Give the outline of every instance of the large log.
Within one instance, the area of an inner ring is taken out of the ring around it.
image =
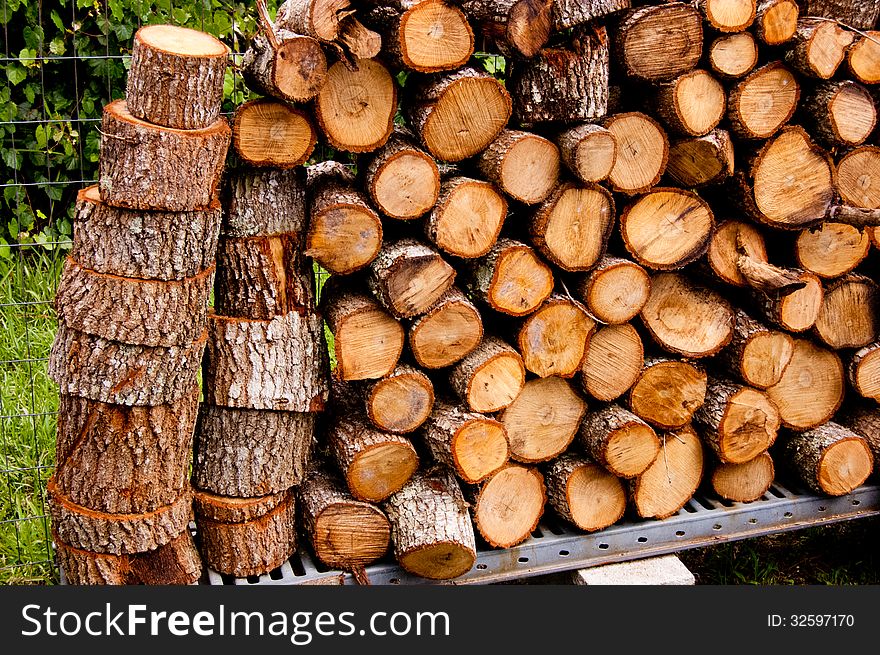
[[[804,269],[823,278],[831,279],[843,276],[851,272],[867,257],[870,250],[870,239],[866,230],[861,230],[853,226],[840,223],[825,222],[813,228],[800,231],[795,243],[795,255],[799,265]]]
[[[859,349],[850,356],[847,368],[848,379],[854,391],[863,397],[880,400],[880,342],[875,342]]]
[[[640,476],[630,483],[630,498],[632,506],[639,517],[661,519],[668,518],[680,510],[695,493],[702,479],[704,464],[704,459],[702,445],[696,432],[688,425],[678,430],[662,434],[661,452],[650,467]]]
[[[707,375],[704,370],[689,362],[665,358],[652,357],[645,360],[642,372],[630,390],[627,398],[629,409],[636,415],[656,428],[674,430],[681,428],[690,422],[694,414],[705,401],[707,386]]]
[[[365,187],[376,206],[384,215],[401,220],[407,220],[417,218],[425,214],[436,204],[440,191],[440,176],[436,162],[412,142],[410,135],[401,130],[396,130],[383,147],[378,150],[366,166],[364,175]]]
[[[435,398],[433,384],[425,373],[407,364],[399,364],[396,368],[386,376],[366,385],[365,394],[365,407],[367,415],[374,426],[381,430],[397,434],[405,434],[415,431],[426,421],[432,410]]]
[[[479,485],[473,492],[473,522],[483,539],[491,546],[497,548],[509,548],[526,540],[535,529],[544,511],[546,499],[546,491],[543,477],[537,469],[513,464],[508,464]]]
[[[611,131],[597,124],[583,123],[563,130],[556,137],[556,142],[559,147],[562,160],[571,172],[583,182],[588,183],[600,182],[609,176],[616,162],[618,151],[616,138]]]
[[[734,325],[732,340],[719,354],[717,362],[735,377],[744,381],[747,385],[763,390],[778,383],[791,360],[794,348],[794,339],[784,332],[770,329],[754,319],[741,309],[735,309],[734,314]]]
[[[600,466],[581,456],[568,452],[547,465],[544,471],[548,502],[558,514],[581,530],[592,532],[606,528],[615,523],[623,517],[626,507],[626,491],[620,479]]]
[[[301,244],[304,237],[309,218],[306,209],[305,170],[301,168],[287,169],[245,167],[228,171],[224,203],[223,235],[238,238],[292,234],[298,235]]]
[[[580,428],[579,441],[587,455],[617,477],[624,478],[632,478],[642,474],[652,463],[660,451],[660,442],[654,430],[645,421],[617,404],[611,404],[587,414]]]
[[[280,168],[290,168],[301,165],[311,156],[317,142],[317,133],[310,115],[303,110],[289,105],[285,102],[266,98],[261,98],[244,103],[236,109],[233,121],[233,146],[240,159],[250,166]]]
[[[367,283],[374,296],[387,311],[398,319],[414,317],[425,312],[433,306],[454,283],[457,273],[436,250],[418,241],[411,239],[403,239],[385,244],[370,265]]]
[[[552,376],[571,378],[581,367],[589,339],[596,327],[596,321],[589,316],[583,305],[567,296],[560,294],[554,294],[533,313],[526,318],[517,333],[517,344],[526,369],[541,378]]]
[[[703,136],[715,129],[724,116],[726,107],[726,95],[723,86],[709,71],[697,69],[681,75],[670,81],[658,85],[650,102],[658,115],[670,131],[692,137]]]
[[[822,79],[831,79],[844,60],[847,50],[854,40],[855,35],[837,23],[808,14],[798,20],[797,29],[792,39],[786,46],[785,58],[788,63],[804,76]]]
[[[641,311],[647,301],[651,287],[650,275],[640,266],[631,261],[621,258],[607,255],[601,258],[591,272],[583,277],[577,288],[578,297],[585,303],[591,315],[604,324],[617,325],[630,321]]]
[[[709,66],[714,73],[722,78],[733,79],[739,78],[747,74],[757,65],[759,58],[758,45],[754,36],[749,32],[740,32],[719,36],[710,44],[707,54]]]
[[[476,348],[462,359],[450,370],[449,379],[452,389],[463,402],[472,410],[478,412],[496,412],[510,405],[520,393],[525,382],[525,370],[521,356],[515,349],[496,337],[486,336]]]
[[[414,319],[408,327],[408,345],[419,366],[430,369],[444,368],[455,364],[478,346],[483,336],[483,324],[481,315],[474,304],[457,287],[451,287],[428,311]]]
[[[209,316],[209,335],[203,370],[203,388],[206,403],[227,407],[300,412],[322,411],[328,394],[329,365],[320,315],[309,311],[294,310],[289,313],[266,320],[239,319],[214,315]]]
[[[558,148],[554,143],[538,135],[522,131],[505,129],[479,154],[478,167],[484,177],[513,199],[531,205],[544,201],[557,184],[560,168],[560,157]]]
[[[775,466],[770,453],[764,452],[749,461],[737,464],[727,463],[715,463],[711,470],[710,483],[712,490],[722,498],[736,502],[752,502],[759,499],[767,492],[774,480],[775,474]]]
[[[442,467],[416,473],[402,489],[391,496],[383,505],[392,527],[392,540],[396,559],[402,567],[410,573],[431,579],[450,579],[460,576],[472,568],[476,559],[475,538],[469,512],[460,488],[451,471]]]
[[[638,332],[632,325],[627,324],[603,326],[588,341],[581,370],[580,381],[582,391],[597,400],[606,402],[615,400],[631,388],[640,374],[644,360],[644,348]]]
[[[875,469],[880,458],[880,410],[875,402],[868,401],[851,405],[841,412],[836,419],[840,424],[862,437],[868,444],[873,454]]]
[[[616,61],[620,62],[627,76],[651,82],[670,80],[694,68],[701,58],[703,46],[703,29],[701,13],[695,8],[682,2],[672,2],[659,6],[648,6],[635,8],[624,14],[618,29],[618,35],[615,41]]]
[[[130,114],[124,100],[116,100],[104,107],[101,131],[103,137],[101,141],[99,185],[102,200],[110,205],[138,209],[151,209],[173,211],[191,211],[210,207],[216,195],[231,138],[231,131],[225,118],[220,118],[204,129],[178,130],[156,126],[136,118]]]
[[[189,212],[140,211],[113,207],[103,202],[97,186],[93,185],[78,192],[71,257],[83,267],[97,273],[124,277],[160,280],[179,280],[195,276],[214,265],[222,214],[220,204],[216,199],[205,209]]]
[[[877,31],[869,30],[855,39],[852,46],[847,50],[847,63],[849,72],[854,79],[862,84],[873,85],[880,83],[880,41],[880,35]]]
[[[842,201],[852,206],[869,209],[875,209],[880,208],[880,147],[874,146],[862,146],[849,151],[838,160],[834,174],[834,181],[835,189],[840,196]]]
[[[441,183],[439,198],[425,221],[425,234],[429,241],[448,254],[469,259],[486,255],[497,239],[507,214],[507,201],[491,183],[462,176],[452,176]]]
[[[611,115],[603,121],[603,126],[611,132],[617,144],[617,156],[608,178],[612,191],[634,195],[646,192],[659,182],[667,166],[669,151],[669,142],[667,134],[657,121],[642,112],[628,112]]]
[[[518,56],[528,58],[536,55],[549,39],[553,25],[551,13],[557,3],[553,0],[464,0],[460,2],[462,10],[473,20],[483,38],[489,40],[504,56]]]
[[[814,331],[821,341],[833,349],[858,348],[864,347],[874,341],[880,332],[880,290],[874,280],[864,275],[850,274],[835,280],[826,286],[821,307],[814,326]]]
[[[553,290],[554,278],[552,269],[540,259],[532,248],[521,242],[507,238],[501,238],[494,245],[487,255],[474,261],[469,271],[466,288],[472,296],[481,300],[494,310],[512,316],[524,316],[531,313],[549,297]]]
[[[177,129],[199,129],[208,127],[216,121],[220,113],[226,68],[229,61],[229,48],[213,36],[201,31],[173,25],[147,25],[138,29],[134,36],[125,97],[132,115],[149,123]]]
[[[794,74],[781,61],[774,61],[755,70],[733,87],[729,93],[727,105],[727,116],[731,131],[736,136],[743,139],[766,139],[775,134],[793,116],[800,98],[800,87]]]
[[[753,294],[756,307],[766,321],[787,331],[796,333],[803,332],[814,326],[822,307],[824,293],[821,281],[817,276],[806,271],[799,271],[795,269],[794,272],[800,282],[804,283],[803,287],[787,294],[773,293],[768,294],[757,292]]]
[[[245,497],[257,497],[281,492],[302,482],[310,466],[315,437],[316,415],[310,413],[239,409],[201,404],[195,436],[192,469],[192,482],[199,489],[224,496]]]
[[[796,31],[799,14],[799,8],[796,0],[759,0],[757,8],[754,30],[756,35],[761,42],[769,46],[777,46],[787,42],[793,37]]]
[[[691,188],[721,183],[735,172],[735,156],[733,143],[728,132],[722,129],[716,129],[701,137],[682,139],[671,143],[667,171],[670,177],[683,187]]]
[[[824,146],[830,148],[858,146],[865,142],[877,126],[877,109],[869,91],[861,85],[850,80],[823,82],[816,86],[803,100],[801,107],[806,124],[810,129],[811,135]]]
[[[586,404],[567,381],[556,377],[534,379],[526,382],[520,394],[504,409],[499,418],[506,430],[512,459],[526,463],[537,463],[551,460],[565,451],[574,440],[587,408]]]
[[[810,490],[823,495],[840,496],[847,494],[864,483],[872,471],[874,462],[873,454],[867,442],[856,433],[836,423],[830,421],[810,430],[788,435],[783,445],[783,456],[786,464]]]

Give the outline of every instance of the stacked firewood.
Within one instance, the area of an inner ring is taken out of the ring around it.
[[[48,486],[54,540],[62,570],[72,584],[188,584],[200,579],[203,567],[190,532],[193,498],[188,477],[199,401],[198,373],[207,339],[207,313],[215,276],[215,256],[221,219],[218,189],[232,133],[226,120],[219,116],[229,48],[203,32],[168,26],[149,26],[137,31],[125,100],[114,101],[104,108],[99,184],[80,191],[77,201],[73,249],[65,264],[56,299],[59,327],[49,361],[49,372],[60,388],[56,471]]]

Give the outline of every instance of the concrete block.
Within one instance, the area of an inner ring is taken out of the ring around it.
[[[695,577],[675,554],[610,564],[582,569],[572,572],[572,578],[575,585],[695,585]]]

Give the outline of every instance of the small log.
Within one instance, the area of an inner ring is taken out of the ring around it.
[[[704,136],[716,128],[724,116],[726,107],[726,95],[723,86],[710,72],[702,69],[695,69],[672,80],[658,85],[651,102],[658,115],[670,131],[692,137]]]
[[[382,244],[383,232],[380,218],[370,205],[366,195],[354,186],[354,175],[339,162],[326,161],[308,167],[307,188],[310,200],[309,207],[310,218],[307,235],[305,256],[314,258],[324,269],[337,274],[349,274],[365,267],[377,256]]]
[[[837,422],[857,434],[865,440],[871,449],[875,464],[880,460],[880,411],[875,403],[867,402],[851,406],[839,415]]]
[[[525,369],[520,354],[510,346],[496,337],[486,336],[476,348],[462,359],[451,369],[449,377],[450,385],[459,398],[473,411],[486,413],[498,411],[510,405],[519,395],[525,383]]]
[[[213,266],[221,223],[221,206],[216,199],[208,208],[191,212],[153,212],[129,210],[110,206],[102,201],[97,185],[78,191],[71,258],[83,267],[96,273],[123,277],[170,281],[194,277]]]
[[[732,340],[719,354],[718,361],[730,374],[752,387],[763,390],[778,383],[790,362],[794,351],[794,339],[784,332],[769,329],[740,309],[736,309],[734,313],[735,319]]]
[[[851,386],[860,396],[877,400],[880,399],[880,342],[875,342],[858,350],[850,356],[847,369],[848,377]]]
[[[506,238],[500,238],[487,255],[474,261],[466,283],[466,288],[472,296],[481,300],[494,310],[512,316],[524,316],[531,313],[549,297],[553,290],[554,280],[552,271],[537,255],[533,249],[521,242]]]
[[[511,459],[526,463],[537,463],[552,460],[566,450],[576,437],[579,427],[588,407],[567,381],[555,376],[543,379],[533,379],[525,383],[521,392],[499,416],[507,432]]]
[[[644,358],[643,344],[637,330],[631,325],[627,323],[619,325],[611,325],[599,328],[588,341],[581,370],[580,381],[582,391],[597,400],[607,402],[617,399],[631,388],[640,374]]]
[[[437,201],[440,191],[440,177],[436,162],[413,143],[407,134],[400,130],[393,133],[385,145],[378,150],[366,166],[365,175],[365,187],[376,206],[384,215],[401,220],[408,220],[418,218],[433,208]]]
[[[331,146],[335,149],[358,153],[376,150],[384,145],[392,132],[394,117],[397,110],[397,87],[394,79],[386,67],[374,59],[359,60],[356,70],[352,70],[342,61],[335,62],[328,70],[327,79],[315,99],[314,113],[322,132]]]
[[[617,141],[611,131],[597,124],[585,123],[564,130],[557,135],[556,142],[559,148],[562,160],[571,172],[584,183],[601,182],[609,176],[616,162],[618,151]]]
[[[596,327],[596,321],[588,315],[583,305],[567,296],[560,294],[554,294],[533,313],[526,318],[517,334],[517,344],[527,370],[541,378],[552,376],[571,378],[581,368],[587,344]]]
[[[329,370],[321,316],[313,312],[296,310],[268,320],[251,320],[209,315],[209,335],[203,370],[203,392],[207,403],[226,407],[301,412],[322,411],[327,398]]]
[[[127,555],[153,550],[170,542],[186,531],[188,524],[192,519],[192,493],[188,484],[172,502],[146,513],[132,514],[120,514],[95,511],[74,503],[59,490],[53,476],[47,481],[48,508],[54,531],[61,542],[79,550],[115,555]]]
[[[727,106],[727,117],[731,131],[737,138],[757,140],[769,138],[782,128],[793,116],[800,98],[800,87],[792,71],[780,61],[774,61],[755,70],[739,82],[729,92]]]
[[[617,156],[608,180],[613,191],[633,195],[647,192],[659,182],[667,166],[669,151],[669,141],[665,130],[652,118],[641,112],[630,112],[613,115],[604,120],[603,126],[611,132],[617,142]]]
[[[750,27],[755,20],[756,12],[756,0],[698,0],[696,3],[703,15],[707,24],[713,29],[723,33],[742,32]]]
[[[340,23],[340,32],[338,43],[332,44],[344,54],[350,67],[356,67],[357,61],[371,59],[379,56],[382,46],[382,35],[369,29],[358,20],[353,14],[349,12]]]
[[[615,41],[615,58],[628,76],[650,82],[658,82],[672,79],[695,68],[702,55],[703,43],[703,33],[702,16],[696,8],[682,2],[671,2],[658,6],[648,6],[635,8],[624,14],[618,28],[618,35]]]
[[[236,153],[246,164],[257,167],[290,168],[303,164],[313,153],[317,139],[317,133],[309,114],[303,110],[290,106],[284,102],[264,98],[250,101],[239,106],[235,112],[233,124],[233,143]]]
[[[444,368],[453,365],[475,349],[479,344],[483,336],[483,324],[481,316],[475,305],[457,287],[451,287],[427,312],[415,318],[408,327],[408,341],[411,352],[419,366],[430,369]]]
[[[207,339],[207,329],[191,344],[167,347],[148,347],[118,343],[70,329],[61,321],[51,350],[48,363],[48,375],[59,387],[59,394],[68,394],[110,404],[155,406],[174,402],[195,385]]]
[[[814,326],[822,307],[824,293],[820,279],[814,274],[804,271],[794,271],[805,286],[786,295],[776,294],[769,295],[759,292],[754,293],[755,305],[764,320],[787,331],[796,333],[803,332]]]
[[[421,436],[434,461],[451,467],[464,483],[474,484],[484,480],[500,470],[508,460],[509,452],[507,434],[503,424],[484,414],[470,411],[465,407],[438,400],[425,424],[425,428]]]
[[[752,286],[741,268],[745,266],[747,274],[758,264],[767,263],[768,259],[766,246],[763,234],[754,224],[745,221],[728,219],[717,226],[712,235],[706,255],[706,261],[713,275],[723,282],[736,287]]]
[[[297,545],[297,536],[295,518],[295,494],[291,490],[256,498],[233,498],[197,491],[194,498],[195,519],[200,543],[200,551],[207,566],[220,573],[240,578],[263,575],[277,568],[295,553]]]
[[[753,35],[749,32],[740,32],[719,36],[709,46],[707,57],[710,68],[718,76],[725,79],[735,79],[740,78],[752,71],[757,64],[759,59],[758,45]]]
[[[449,468],[441,467],[427,471],[418,471],[403,488],[392,496],[382,505],[391,524],[395,558],[405,571],[430,579],[450,579],[460,576],[472,568],[476,559],[475,537],[468,509],[460,488]]]
[[[130,114],[124,100],[116,100],[105,106],[102,118],[99,184],[101,199],[109,205],[137,209],[176,211],[192,211],[210,207],[217,193],[232,132],[226,120],[221,117],[207,127],[199,129],[179,130],[157,126],[138,119]]]
[[[850,75],[857,81],[863,84],[872,85],[880,83],[880,32],[870,30],[861,35],[856,37],[852,45],[847,52],[847,64]]]
[[[855,29],[873,29],[880,18],[880,2],[876,0],[803,0],[804,8],[804,14],[808,16],[818,16],[833,19]]]
[[[252,90],[260,94],[295,103],[307,102],[316,96],[326,80],[328,67],[326,55],[318,40],[283,29],[276,29],[269,25],[254,36],[243,58],[241,71],[244,82]]]
[[[378,503],[403,487],[419,467],[419,458],[411,442],[402,436],[376,430],[360,417],[349,415],[337,419],[327,432],[327,444],[337,466],[344,476],[349,489],[353,496],[359,500]]]
[[[858,146],[865,142],[875,129],[877,122],[877,111],[871,95],[866,88],[850,80],[820,83],[804,99],[801,107],[805,121],[810,130],[811,135],[819,142],[829,148]]]
[[[412,239],[404,239],[385,244],[370,265],[367,283],[374,296],[387,311],[397,318],[409,318],[424,313],[433,306],[454,283],[457,272],[432,248]]]
[[[713,378],[709,380],[704,404],[694,414],[693,423],[700,431],[701,436],[722,463],[740,464],[750,461],[770,448],[776,440],[781,421],[779,412],[764,392],[720,378]]]
[[[617,477],[628,479],[642,474],[651,464],[660,452],[660,442],[654,430],[645,421],[617,404],[611,404],[587,414],[580,428],[579,441],[587,455]]]
[[[626,259],[607,255],[602,257],[591,272],[583,277],[577,287],[577,295],[586,305],[591,315],[604,324],[617,325],[626,323],[638,315],[647,301],[651,287],[651,277],[642,267]]]
[[[599,18],[621,11],[629,9],[631,5],[631,0],[556,0],[553,4],[552,16],[554,25],[557,30],[562,30],[584,24]]]
[[[223,234],[232,238],[241,238],[290,234],[298,235],[299,243],[303,242],[308,220],[306,208],[305,170],[301,168],[289,169],[243,167],[228,171],[224,207]]]
[[[796,339],[791,360],[778,383],[766,389],[769,398],[778,408],[783,425],[794,430],[807,430],[820,425],[830,420],[841,406],[845,391],[845,376],[842,361],[837,354],[805,339]]]
[[[351,13],[351,5],[350,0],[286,0],[278,7],[275,22],[276,29],[286,29],[299,34],[307,35],[325,42],[332,42],[340,36],[342,18]]]
[[[527,60],[514,61],[511,72],[510,87],[513,100],[515,118],[522,123],[591,121],[603,118],[607,112],[609,88],[609,40],[605,27],[591,26],[584,29],[575,29],[564,45],[542,49],[534,57]]]
[[[484,72],[473,67],[465,67],[453,73],[439,73],[428,76],[417,85],[410,99],[407,111],[409,122],[431,154],[441,161],[457,162],[482,152],[499,134],[506,126],[512,112],[511,98],[501,82]]]
[[[203,566],[191,534],[186,530],[165,545],[143,553],[116,555],[91,552],[66,545],[53,530],[53,541],[59,566],[64,573],[68,585],[188,585],[196,583],[201,577]]]
[[[719,497],[736,502],[750,502],[758,500],[768,491],[774,480],[775,474],[775,469],[772,457],[766,451],[751,460],[740,464],[722,463],[716,463],[712,469],[710,477],[710,483],[713,490]]]
[[[645,360],[641,374],[629,391],[628,400],[629,409],[636,415],[656,428],[668,430],[675,430],[686,426],[705,400],[707,385],[707,376],[704,370],[686,361],[653,357]]]
[[[333,275],[324,286],[321,302],[321,311],[334,338],[333,345],[336,364],[335,376],[343,380],[377,379],[389,374],[396,366],[403,349],[405,339],[404,328],[367,294],[338,283],[337,277]]]
[[[487,254],[497,239],[507,214],[507,202],[502,194],[490,183],[461,176],[454,176],[441,182],[439,198],[425,221],[425,234],[429,241],[448,254],[462,258],[476,258]]]
[[[813,429],[789,435],[784,444],[783,456],[786,464],[810,490],[823,495],[836,496],[846,495],[864,483],[872,472],[874,461],[872,452],[867,442],[856,433],[836,423],[830,421]]]
[[[834,173],[834,186],[842,201],[849,205],[862,208],[871,209],[880,208],[880,147],[874,146],[862,146],[851,150],[841,157],[837,163]]]
[[[867,256],[870,250],[870,239],[866,231],[846,224],[825,222],[813,228],[801,231],[795,242],[795,253],[798,263],[802,268],[823,278],[832,279],[851,273]]]
[[[220,495],[247,498],[279,493],[301,483],[311,463],[316,422],[315,414],[309,413],[240,409],[201,404],[195,437],[192,478],[193,484],[199,489]]]
[[[513,464],[509,464],[480,484],[473,494],[473,522],[483,539],[493,548],[510,548],[528,539],[537,526],[540,519],[543,514],[546,500],[546,490],[543,477],[537,469]]]
[[[548,40],[553,26],[551,11],[558,4],[553,0],[464,0],[460,2],[462,9],[474,22],[482,36],[490,41],[504,56],[519,56],[527,58],[535,56]]]
[[[303,532],[308,539],[317,558],[328,567],[351,571],[361,568],[384,556],[389,549],[391,529],[389,521],[383,512],[373,504],[356,500],[337,476],[323,469],[314,469],[297,491],[302,520]]]
[[[693,188],[719,184],[735,173],[734,145],[727,130],[716,129],[701,137],[682,139],[671,144],[666,172],[679,185],[686,188]]]
[[[433,384],[425,373],[407,364],[399,364],[390,374],[378,380],[369,383],[365,391],[366,412],[371,422],[380,430],[398,434],[410,433],[417,429],[426,421],[432,410],[435,396]]]
[[[538,207],[529,224],[529,231],[532,242],[547,260],[566,271],[583,271],[592,269],[603,255],[614,226],[615,207],[612,195],[603,187],[592,184],[575,184],[566,182],[557,186],[550,196]]]
[[[209,127],[216,121],[220,113],[226,68],[229,61],[229,48],[216,38],[202,31],[171,25],[147,25],[136,30],[133,40],[130,68],[127,76],[126,101],[132,116],[152,124],[178,129],[200,129]]]
[[[693,496],[701,483],[704,467],[703,449],[698,435],[689,425],[678,430],[661,434],[661,452],[645,472],[630,483],[630,498],[632,506],[639,517],[661,519],[668,518],[680,510]]]
[[[854,41],[855,35],[837,23],[814,17],[808,14],[798,20],[796,32],[786,49],[785,58],[788,64],[804,76],[826,80],[832,78],[845,58],[847,50]]]
[[[199,393],[195,386],[176,401],[153,407],[130,407],[103,403],[65,394],[60,394],[56,441],[55,483],[58,492],[75,504],[93,511],[117,514],[145,514],[176,501],[187,484]]]
[[[757,37],[763,44],[770,46],[777,46],[787,42],[796,34],[799,14],[799,8],[796,0],[758,0],[754,30]]]
[[[549,464],[544,471],[548,502],[558,514],[581,530],[588,532],[594,532],[611,526],[623,517],[626,507],[626,491],[620,479],[598,465],[583,457],[570,453],[561,456]]]
[[[544,201],[557,184],[560,166],[559,150],[555,144],[544,138],[528,132],[512,130],[504,130],[486,148],[479,156],[478,167],[483,176],[512,198],[527,204],[536,204]]]
[[[821,341],[833,349],[858,348],[864,347],[874,341],[880,332],[880,289],[872,279],[862,275],[850,274],[833,281],[826,286],[820,310],[814,326],[814,331]]]

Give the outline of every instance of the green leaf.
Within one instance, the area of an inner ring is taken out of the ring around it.
[[[38,88],[33,84],[29,84],[25,86],[24,92],[29,104],[33,105],[35,101]]]
[[[3,155],[4,161],[8,167],[14,170],[18,170],[21,164],[22,156],[13,150],[9,149],[4,151]]]
[[[41,149],[45,148],[47,141],[46,128],[42,125],[38,125],[35,130],[35,135],[36,143],[37,147]]]
[[[0,236],[0,258],[7,259],[11,259],[11,249],[7,241]]]
[[[50,17],[53,23],[59,31],[64,32],[65,28],[64,24],[59,15],[57,11],[53,9],[50,14]]]
[[[124,17],[124,11],[120,0],[108,0],[108,5],[113,17],[117,21],[123,21]]]
[[[50,42],[49,47],[49,51],[54,55],[58,56],[63,55],[66,49],[64,41],[62,37],[56,37]]]
[[[12,85],[16,86],[22,82],[27,76],[26,70],[22,67],[16,64],[10,64],[6,70],[7,78]]]

